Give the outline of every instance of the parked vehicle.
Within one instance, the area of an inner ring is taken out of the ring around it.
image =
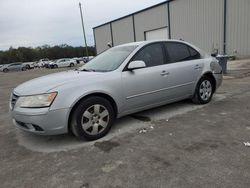
[[[56,61],[52,62],[50,62],[49,67],[51,68],[55,68],[68,67],[72,67],[76,66],[77,62],[75,60],[67,58],[63,58],[65,59],[60,59]]]
[[[85,59],[80,57],[76,57],[78,58],[73,58],[73,61],[74,59],[77,63],[78,64],[85,63]]]
[[[45,58],[46,59],[40,59],[37,64],[39,66],[37,67],[43,68],[41,67],[46,67],[51,61],[49,59]]]
[[[91,140],[99,139],[108,133],[116,118],[144,110],[189,98],[198,104],[206,104],[210,102],[215,92],[222,82],[222,70],[217,60],[191,44],[181,41],[170,40],[168,41],[149,41],[126,44],[112,48],[101,54],[85,65],[78,70],[63,72],[50,75],[32,80],[21,85],[14,89],[11,98],[10,105],[13,121],[17,127],[29,132],[46,135],[52,135],[73,132],[74,136]]]
[[[2,72],[6,73],[10,71],[24,71],[26,70],[26,66],[21,63],[11,63],[13,64],[8,64],[4,65],[0,68],[0,72]]]
[[[26,69],[34,69],[35,67],[34,62],[26,62],[21,64],[25,65]]]
[[[84,63],[86,63],[93,59],[94,57],[95,56],[90,56],[88,57],[84,57]]]

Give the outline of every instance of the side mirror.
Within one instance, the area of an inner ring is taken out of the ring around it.
[[[143,68],[147,67],[146,66],[146,65],[144,61],[133,61],[129,63],[128,68],[129,70],[133,70]]]

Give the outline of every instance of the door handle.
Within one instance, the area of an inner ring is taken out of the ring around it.
[[[161,76],[168,76],[170,73],[166,71],[162,71]]]

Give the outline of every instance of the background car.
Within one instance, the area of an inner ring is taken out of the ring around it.
[[[91,56],[87,57],[83,57],[84,61],[84,63],[86,63],[93,59],[94,57],[95,56]]]
[[[78,63],[77,64],[85,63],[85,59],[81,57],[77,57],[72,59],[74,60]]]
[[[53,68],[68,67],[72,67],[77,65],[77,64],[76,60],[67,58],[63,58],[65,59],[60,59],[54,62],[52,62],[49,64],[49,68]]]
[[[37,64],[39,66],[37,67],[43,68],[41,67],[45,67],[50,63],[52,62],[47,58],[43,59],[40,59]]]
[[[34,62],[26,62],[21,64],[25,65],[26,69],[34,69],[35,65],[34,66]]]
[[[6,73],[10,71],[24,71],[26,70],[26,66],[21,63],[11,63],[13,64],[9,64],[3,65],[0,69],[0,71]]]

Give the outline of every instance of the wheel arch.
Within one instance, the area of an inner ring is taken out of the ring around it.
[[[76,108],[81,101],[85,100],[90,97],[97,96],[97,97],[101,97],[109,101],[113,108],[115,113],[115,117],[117,117],[118,111],[117,103],[115,101],[111,96],[105,93],[101,92],[96,92],[94,93],[88,94],[82,97],[76,101],[73,105],[72,109],[70,111],[68,118],[68,132],[71,132],[70,123],[71,125],[72,116]]]
[[[212,72],[206,72],[200,77],[204,77],[205,76],[210,78],[212,82],[213,86],[213,94],[216,90],[216,83],[217,85],[216,80]]]

